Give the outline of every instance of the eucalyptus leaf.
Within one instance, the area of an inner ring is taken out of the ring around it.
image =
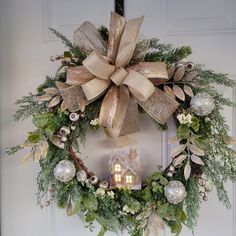
[[[186,146],[185,144],[182,144],[178,146],[173,149],[171,153],[171,157],[175,157],[185,150]]]
[[[187,157],[187,155],[182,155],[178,156],[178,157],[174,159],[174,165],[177,166],[183,162]]]
[[[199,159],[199,157],[195,155],[191,155],[191,161],[192,161],[197,164],[200,165],[204,165],[204,163],[201,159],[200,157]]]
[[[52,107],[53,107],[59,104],[61,99],[61,97],[59,96],[55,96],[50,102],[48,106],[49,108]]]
[[[186,85],[185,84],[183,89],[186,94],[191,97],[195,96],[194,95],[194,94],[190,86]]]
[[[183,101],[185,101],[185,95],[182,89],[183,88],[181,88],[177,85],[173,85],[173,91],[176,97]]]
[[[174,80],[177,81],[181,80],[183,77],[185,73],[185,69],[182,65],[182,67],[178,68],[176,72],[174,74]]]
[[[191,152],[198,156],[204,156],[205,155],[204,151],[195,145],[191,144],[189,144],[189,148]]]
[[[190,161],[188,160],[185,166],[184,171],[185,180],[188,180],[190,176],[191,172],[191,168]]]
[[[45,88],[43,91],[48,94],[53,95],[58,95],[59,93],[58,89],[54,87],[48,87],[50,88]],[[52,96],[51,97],[52,99]]]

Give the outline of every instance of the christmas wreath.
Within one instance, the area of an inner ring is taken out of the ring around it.
[[[170,227],[172,232],[179,236],[183,224],[192,229],[195,225],[201,200],[207,200],[207,193],[215,186],[220,201],[230,208],[230,203],[224,187],[226,181],[236,181],[236,164],[235,151],[229,146],[235,144],[235,140],[227,135],[229,129],[221,112],[223,106],[233,106],[232,102],[215,90],[212,83],[232,87],[236,84],[224,74],[219,74],[194,64],[186,59],[191,53],[191,47],[172,48],[172,45],[160,43],[157,38],[138,40],[139,29],[143,21],[143,17],[126,21],[122,16],[112,12],[109,29],[103,26],[97,29],[91,22],[85,22],[74,32],[73,43],[56,30],[50,29],[69,49],[62,55],[51,57],[52,61],[60,60],[61,64],[54,77],[46,77],[46,81],[38,87],[37,93],[19,99],[16,103],[19,107],[14,116],[16,121],[23,120],[31,116],[36,130],[28,133],[27,139],[23,144],[7,149],[9,155],[28,147],[30,152],[23,158],[23,163],[31,159],[39,162],[41,169],[37,179],[38,189],[38,204],[49,206],[52,200],[61,208],[65,208],[68,215],[78,214],[91,229],[94,221],[101,223],[100,236],[104,235],[106,231],[121,232],[126,229],[132,236],[155,234],[166,225]],[[121,151],[113,152],[110,160],[111,176],[110,180],[101,180],[86,167],[79,155],[79,144],[84,143],[86,131],[89,127],[96,131],[99,127],[103,127],[106,135],[116,143],[121,137],[139,131],[139,113],[143,113],[150,117],[161,130],[167,129],[167,121],[172,115],[176,125],[176,136],[169,139],[169,143],[176,143],[176,148],[171,152],[172,162],[165,168],[160,167],[145,180],[141,181],[138,154],[134,147],[129,152]],[[43,199],[48,192],[51,197],[46,203]]]

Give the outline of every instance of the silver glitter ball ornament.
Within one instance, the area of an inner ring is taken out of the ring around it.
[[[54,169],[54,175],[56,179],[62,182],[67,182],[71,180],[75,175],[76,170],[74,165],[71,161],[65,160],[63,160],[59,162]]]
[[[80,182],[84,182],[87,178],[87,174],[85,170],[81,170],[77,172],[76,176],[78,181]]]
[[[165,196],[170,203],[176,204],[180,203],[185,199],[187,194],[184,185],[179,181],[170,181],[165,187],[164,192],[165,190]]]
[[[190,107],[196,115],[201,116],[206,116],[208,115],[214,110],[215,106],[214,100],[212,96],[206,93],[198,93],[192,98],[190,103]]]

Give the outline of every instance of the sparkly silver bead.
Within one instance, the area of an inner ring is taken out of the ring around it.
[[[167,199],[170,203],[177,204],[181,202],[185,199],[187,194],[184,185],[179,181],[170,181],[165,187],[164,191]]]
[[[179,68],[184,67],[184,63],[179,62],[179,63],[176,64],[176,67]]]
[[[206,181],[202,178],[199,178],[198,182],[201,187],[204,187],[206,185]]]
[[[107,189],[109,185],[108,181],[102,181],[99,183],[99,187],[103,189]]]
[[[77,172],[76,176],[78,181],[80,182],[84,182],[87,178],[87,174],[85,170],[81,170]]]
[[[210,192],[213,191],[213,183],[210,181],[206,181],[205,187],[204,187],[206,192]]]
[[[168,171],[167,174],[168,177],[172,177],[173,175],[174,174],[170,171]]]
[[[74,165],[71,161],[67,160],[63,160],[59,162],[54,169],[54,175],[56,179],[62,182],[67,182],[71,180],[75,175],[76,170]]]
[[[200,194],[201,197],[204,197],[205,195],[205,193],[201,191]]]
[[[79,120],[80,116],[79,114],[75,113],[71,113],[69,117],[71,121],[75,122],[75,121]]]
[[[198,93],[192,98],[190,103],[190,107],[196,115],[201,116],[206,116],[208,115],[214,110],[215,106],[214,100],[213,97],[206,93]]]
[[[92,185],[96,185],[98,182],[98,177],[94,175],[92,176],[91,176],[89,180]]]
[[[170,171],[173,172],[175,171],[175,168],[172,164],[169,168]]]
[[[71,126],[70,128],[71,130],[75,130],[76,128],[76,126]]]

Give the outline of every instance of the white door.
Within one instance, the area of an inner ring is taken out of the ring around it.
[[[31,163],[27,166],[21,166],[21,161],[23,154],[18,154],[14,157],[9,158],[5,154],[6,147],[20,143],[24,140],[26,132],[34,129],[30,121],[14,124],[10,117],[16,108],[12,105],[16,99],[34,90],[37,85],[42,83],[46,74],[53,75],[58,65],[49,61],[50,56],[60,54],[63,50],[62,44],[49,33],[48,27],[56,28],[70,38],[75,28],[85,20],[89,20],[97,25],[103,24],[108,26],[110,13],[113,8],[113,0],[19,0],[0,0],[0,77],[1,87],[1,155],[0,164],[1,190],[0,194],[1,206],[1,236],[56,236],[95,235],[100,228],[96,227],[93,233],[83,227],[77,216],[67,217],[63,210],[58,210],[54,206],[41,210],[36,204],[36,180],[38,169],[37,164]],[[172,43],[176,46],[185,45],[191,45],[194,53],[191,58],[196,63],[205,64],[211,69],[221,72],[228,72],[233,79],[236,75],[235,63],[236,57],[236,14],[236,0],[145,0],[125,0],[125,10],[127,18],[145,15],[145,19],[141,32],[148,37],[158,37],[165,42]],[[233,206],[231,210],[226,210],[218,201],[215,193],[210,193],[208,202],[202,204],[196,236],[236,236],[236,188],[232,183],[228,183],[229,195]],[[169,132],[161,134],[148,119],[142,118],[141,133],[133,137],[133,142],[140,148],[141,157],[149,160],[143,162],[144,176],[153,171],[153,162],[165,165],[168,161],[169,148],[166,143]],[[87,164],[100,176],[108,177],[108,171],[101,168],[107,163],[107,157],[112,148],[105,141],[105,136],[100,132],[95,137],[89,134],[86,148],[83,153],[84,157],[88,156]],[[232,129],[232,133],[236,136],[235,111],[227,108],[224,113]],[[236,90],[221,90],[229,97],[236,99]],[[190,236],[191,232],[184,229],[183,236]],[[162,235],[169,236],[171,235],[167,229]]]

